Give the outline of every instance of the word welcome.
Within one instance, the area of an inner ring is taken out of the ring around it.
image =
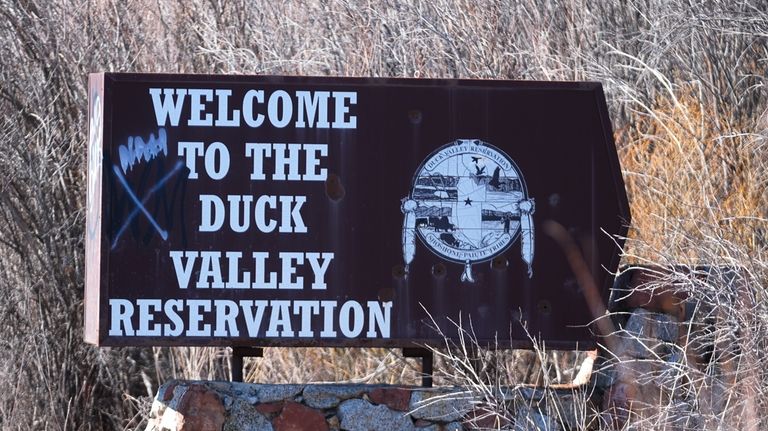
[[[276,128],[283,128],[293,123],[296,128],[355,129],[357,125],[357,117],[349,110],[357,104],[357,93],[344,91],[295,91],[291,93],[284,90],[275,90],[268,94],[264,90],[256,89],[248,90],[238,102],[239,110],[230,106],[231,89],[222,89],[150,88],[157,126],[178,126],[183,112],[187,115],[187,126],[216,127],[241,127],[241,119],[248,127],[257,128],[267,123]],[[216,107],[211,112],[208,105],[214,103]],[[329,117],[332,111],[333,118]]]

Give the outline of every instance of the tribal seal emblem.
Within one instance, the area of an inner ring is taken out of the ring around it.
[[[507,250],[520,237],[522,259],[527,264],[529,277],[533,276],[534,238],[533,214],[535,210],[534,200],[528,196],[526,185],[520,170],[512,159],[501,150],[485,142],[474,139],[460,139],[439,148],[426,159],[417,170],[413,180],[410,194],[401,201],[401,210],[404,215],[402,235],[403,254],[406,270],[414,259],[416,236],[432,252],[444,259],[464,265],[461,281],[474,282],[471,265],[489,260]]]

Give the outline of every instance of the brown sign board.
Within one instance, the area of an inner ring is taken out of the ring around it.
[[[612,282],[621,243],[630,215],[602,88],[599,83],[141,74],[98,73],[89,76],[89,135],[86,250],[85,340],[98,345],[385,346],[442,345],[436,326],[452,337],[459,321],[483,343],[494,341],[523,347],[531,343],[523,327],[554,349],[594,346],[588,325],[593,318],[561,248],[541,227],[550,220],[561,224],[579,240],[605,300]]]

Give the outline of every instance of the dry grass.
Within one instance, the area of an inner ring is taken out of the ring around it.
[[[149,396],[167,377],[227,378],[226,352],[216,349],[95,349],[81,343],[87,73],[94,71],[139,71],[525,79],[589,79],[604,81],[634,215],[626,262],[712,264],[739,267],[751,301],[723,296],[723,283],[693,281],[679,272],[676,280],[709,307],[730,331],[715,334],[738,348],[727,373],[755,384],[722,386],[726,399],[748,394],[759,417],[765,411],[766,363],[763,341],[768,315],[765,311],[767,174],[765,88],[768,59],[768,5],[763,1],[599,0],[495,1],[452,0],[359,2],[350,0],[283,2],[234,0],[198,2],[158,1],[0,0],[0,231],[0,426],[4,429],[124,429],[140,424],[141,397]],[[333,349],[269,350],[266,359],[248,363],[248,379],[261,381],[356,380],[388,382],[415,379],[414,364],[383,348],[344,355]],[[521,359],[506,376],[513,384],[525,375],[539,373],[539,382],[556,375],[550,353],[539,357],[546,372]],[[694,401],[717,381],[717,360],[708,369],[685,368],[695,382]],[[733,429],[739,411],[729,407],[726,414],[702,413],[704,429]],[[653,415],[637,426],[657,430]]]

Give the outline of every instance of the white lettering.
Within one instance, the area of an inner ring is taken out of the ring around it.
[[[109,334],[111,336],[134,336],[134,332],[131,320],[134,309],[133,305],[130,301],[123,299],[110,299],[109,301],[111,313],[110,317],[111,323]]]
[[[270,300],[271,311],[269,327],[266,333],[266,337],[293,337],[294,335],[291,325],[289,309],[291,301],[285,300]],[[278,332],[277,327],[282,327],[282,330]]]
[[[296,128],[303,128],[307,127],[307,122],[310,128],[315,127],[315,123],[317,119],[317,128],[329,128],[327,109],[328,101],[331,92],[323,91],[310,92],[308,91],[297,91],[296,95],[298,103],[298,116],[296,124]],[[307,121],[305,124],[305,117]]]
[[[251,273],[247,271],[243,273],[243,278],[241,282],[239,279],[239,260],[242,256],[242,252],[229,251],[225,253],[228,261],[229,276],[225,285],[226,288],[237,289],[246,289],[251,287]]]
[[[280,252],[279,257],[282,263],[282,267],[281,282],[279,286],[280,289],[303,289],[303,277],[297,277],[293,282],[293,278],[296,273],[296,266],[297,265],[302,265],[304,261],[304,253],[286,252]],[[293,265],[294,260],[296,265]]]
[[[165,302],[163,309],[164,312],[173,325],[173,329],[171,329],[171,324],[167,323],[163,325],[164,336],[170,336],[175,337],[182,334],[184,327],[184,323],[181,317],[178,313],[184,307],[184,300],[170,299]]]
[[[219,89],[214,90],[218,100],[218,115],[215,121],[215,126],[220,127],[240,127],[240,111],[236,109],[232,110],[231,117],[228,114],[229,97],[233,94],[231,90]]]
[[[187,93],[187,89],[178,89],[166,88],[162,89],[162,101],[160,97],[161,88],[150,88],[149,92],[152,97],[153,106],[158,126],[165,126],[170,116],[170,122],[171,126],[178,126],[180,116],[183,104]],[[177,96],[175,101],[173,97],[174,93]]]
[[[219,337],[225,337],[230,336],[235,337],[239,336],[239,332],[237,328],[236,318],[239,313],[239,309],[238,304],[230,300],[215,300],[216,312],[216,328],[214,332],[214,336]]]
[[[324,253],[306,253],[306,258],[309,262],[314,274],[314,281],[311,287],[314,290],[324,290],[328,287],[325,281],[325,274],[330,264],[334,257],[334,253],[322,252]]]
[[[204,142],[192,142],[180,141],[178,144],[178,156],[184,157],[186,166],[190,170],[188,177],[190,179],[198,179],[198,174],[196,170],[196,157],[201,157],[204,153]]]
[[[240,306],[244,313],[244,316],[249,337],[254,338],[258,337],[260,328],[264,313],[268,303],[264,300],[244,300],[239,302]],[[256,308],[256,312],[254,316],[253,310],[254,306]]]
[[[213,195],[201,194],[199,197],[201,204],[201,223],[198,230],[201,232],[216,232],[221,228],[224,222],[225,214],[225,207],[223,202],[220,197]]]
[[[254,128],[260,127],[263,123],[265,117],[259,113],[254,119],[253,112],[253,101],[255,98],[258,103],[264,103],[264,90],[250,90],[244,95],[243,106],[243,117],[248,126]]]
[[[293,104],[289,94],[282,90],[278,90],[270,95],[268,102],[268,115],[270,122],[274,127],[281,128],[285,127],[291,120],[293,113]]]
[[[335,105],[335,119],[332,125],[333,128],[350,129],[356,128],[357,124],[356,122],[357,118],[355,115],[349,115],[349,119],[345,121],[345,117],[349,112],[349,107],[346,102],[348,101],[350,105],[357,103],[357,92],[333,92],[333,96]]]
[[[355,338],[362,332],[364,324],[363,319],[364,312],[362,306],[357,301],[349,300],[342,305],[339,311],[339,327],[343,335],[349,338]]]
[[[191,106],[190,119],[187,121],[189,126],[213,126],[213,115],[209,113],[206,113],[204,118],[201,117],[206,108],[205,103],[213,100],[213,91],[210,89],[189,89],[188,91],[191,101]],[[337,117],[338,115],[338,108],[337,110]]]
[[[270,272],[268,280],[265,279],[266,275],[265,262],[269,255],[267,252],[253,252],[252,256],[255,262],[254,281],[251,287],[254,289],[277,289],[277,282],[276,280],[277,276],[275,272]]]
[[[222,279],[220,262],[221,252],[201,251],[201,266],[197,283],[195,288],[224,288],[224,284]],[[212,282],[207,281],[212,278]]]
[[[139,328],[136,334],[138,336],[161,336],[161,325],[156,323],[152,324],[152,329],[148,326],[154,319],[153,313],[159,311],[162,307],[162,303],[160,299],[138,299],[136,303],[139,309]]]
[[[173,261],[175,271],[179,288],[184,289],[188,289],[189,282],[194,264],[199,254],[196,252],[170,251],[169,254]],[[186,257],[186,264],[182,263],[182,257]]]
[[[250,175],[250,180],[262,180],[266,179],[264,168],[263,160],[265,156],[269,157],[271,154],[271,144],[257,143],[245,143],[246,157],[253,158],[253,169]]]
[[[187,336],[200,336],[207,337],[211,335],[211,324],[203,324],[201,330],[200,325],[204,317],[201,314],[201,307],[203,312],[211,312],[211,300],[187,300],[187,304],[189,313],[188,322],[189,327],[186,333]]]
[[[307,228],[303,221],[300,212],[302,206],[306,201],[306,196],[280,196],[281,210],[282,215],[281,222],[279,229],[279,233],[307,233]]]
[[[298,337],[310,338],[314,336],[314,332],[311,328],[311,319],[313,315],[317,315],[319,312],[319,302],[312,300],[295,300],[293,304],[293,313],[301,316],[301,329],[298,333]]]
[[[220,142],[212,142],[205,151],[205,169],[208,176],[215,180],[219,180],[225,177],[229,170],[230,164],[230,159],[229,152],[226,146]],[[218,169],[216,165],[216,159],[218,154],[218,161],[219,159]]]
[[[381,338],[390,338],[391,316],[392,301],[382,303],[375,301],[367,301],[368,311],[368,315],[369,329],[366,335],[369,338],[377,338],[381,333]],[[376,331],[376,327],[378,327],[378,332]]]
[[[331,338],[336,337],[337,333],[334,329],[333,317],[333,311],[337,305],[337,301],[320,301],[320,304],[323,310],[324,324],[323,329],[320,334],[320,338]]]

